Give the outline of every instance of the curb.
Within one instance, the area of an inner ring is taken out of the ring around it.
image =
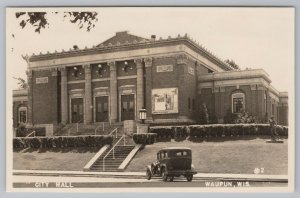
[[[31,171],[13,171],[13,175],[24,176],[40,176],[63,177],[83,177],[106,178],[115,178],[138,179],[146,179],[146,175],[142,172],[135,173],[125,172],[78,172],[69,172],[65,171],[63,172]],[[209,174],[199,173],[194,176],[193,180],[201,180],[208,181],[206,180],[225,181],[240,181],[263,182],[273,182],[288,183],[288,178],[284,175],[249,175],[231,174],[233,175],[227,174]],[[152,178],[160,179],[160,177],[154,177]]]

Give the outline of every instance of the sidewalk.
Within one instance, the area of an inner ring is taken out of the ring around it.
[[[146,179],[145,172],[101,172],[79,171],[56,171],[34,170],[14,170],[12,175],[20,175],[43,176],[50,176],[57,177],[55,176],[64,177],[85,177],[106,178],[119,178],[142,179]],[[255,181],[266,182],[270,181],[275,182],[288,182],[288,175],[272,175],[250,174],[222,174],[202,173],[198,173],[194,176],[194,180],[228,180],[251,181]]]

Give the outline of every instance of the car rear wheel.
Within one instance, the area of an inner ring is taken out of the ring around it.
[[[148,169],[147,168],[146,175],[147,180],[151,180],[151,171]]]
[[[171,182],[173,181],[174,177],[175,176],[170,176],[172,177],[168,177],[168,181]]]
[[[187,175],[186,178],[188,182],[191,182],[193,178],[193,175]]]
[[[162,171],[162,179],[163,181],[167,181],[167,177],[168,179],[165,168],[163,168]]]

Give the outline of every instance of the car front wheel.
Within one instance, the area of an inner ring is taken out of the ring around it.
[[[147,180],[151,180],[151,171],[148,169],[147,168],[146,175]]]
[[[163,181],[167,181],[167,177],[168,179],[167,174],[165,168],[163,168],[162,171],[162,179]]]

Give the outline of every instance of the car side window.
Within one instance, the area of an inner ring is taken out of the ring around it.
[[[187,156],[188,154],[188,152],[186,151],[177,151],[176,154],[176,156]]]
[[[168,154],[165,150],[164,154],[164,158],[167,158],[168,156]]]

